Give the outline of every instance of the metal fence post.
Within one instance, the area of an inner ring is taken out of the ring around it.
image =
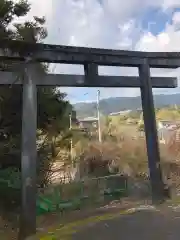
[[[36,140],[37,118],[37,90],[36,85],[34,80],[35,76],[36,78],[35,67],[32,63],[26,67],[25,74],[23,85],[23,104],[22,109],[23,107],[22,124],[22,147],[21,152],[22,150],[21,157],[21,179],[22,183],[21,192],[22,198],[20,220],[20,226],[19,239],[22,240],[26,239],[26,237],[33,235],[36,231],[36,160],[37,156],[36,147]]]
[[[158,140],[155,114],[153,97],[151,81],[150,76],[150,68],[148,62],[148,60],[145,60],[144,64],[142,64],[139,68],[139,73],[141,85],[141,93],[142,105],[144,120],[144,125],[146,137],[147,150],[148,160],[149,169],[150,173],[150,177],[152,193],[152,198],[153,202],[155,202],[163,200],[164,196],[163,191],[163,183],[161,170],[160,165],[160,156]]]

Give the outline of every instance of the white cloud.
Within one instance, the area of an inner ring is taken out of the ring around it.
[[[168,51],[166,52],[173,51],[180,51],[180,46],[179,42],[180,36],[180,28],[178,31],[177,28],[177,22],[175,21],[173,21],[171,25],[167,25],[163,32],[162,32],[157,35],[156,36],[149,32],[145,32],[142,36],[139,41],[136,45],[136,50],[149,51],[160,51],[158,52],[164,51]]]
[[[177,25],[180,24],[180,12],[176,12],[172,17],[172,24],[167,24],[163,32],[158,33],[160,34],[154,35],[152,33],[148,32],[146,32],[146,30],[137,43],[135,47],[135,50],[146,51],[152,51],[157,52],[155,51],[163,52],[161,51],[172,52],[170,51],[174,52],[179,51],[180,53],[180,46],[179,42],[180,36],[180,28],[177,28]]]
[[[54,0],[49,0],[45,2],[44,0],[29,0],[29,3],[30,1],[32,8],[31,6],[31,11],[29,12],[29,16],[35,16],[33,15],[42,16],[46,16],[48,18],[53,16],[51,16],[53,8],[53,4],[52,1]]]
[[[31,9],[27,15],[27,16],[16,19],[16,22],[21,22],[25,20],[32,20],[34,16],[38,16],[40,17],[45,16],[45,17],[47,21],[47,26],[49,26],[52,17],[53,7],[53,0],[47,0],[45,4],[45,1],[43,0],[28,0],[28,1],[31,5]],[[19,2],[19,0],[14,0],[14,2]]]
[[[180,46],[179,42],[180,36],[180,28],[177,28],[180,22],[180,12],[176,12],[172,17],[172,24],[167,24],[166,27],[163,32],[162,32],[155,36],[152,33],[146,32],[142,35],[140,39],[136,45],[135,50],[146,51],[150,51],[154,52],[158,51],[160,52],[164,51],[169,52],[180,52]],[[180,82],[180,68],[179,68],[175,70],[167,70],[169,69],[164,70],[160,69],[152,71],[152,75],[166,76],[170,76],[177,77],[178,79],[179,84]],[[164,88],[163,90],[159,90],[153,91],[156,93],[165,92]],[[172,89],[167,91],[169,92],[169,93],[177,91]],[[179,91],[179,89],[176,90]]]
[[[172,18],[173,24],[179,24],[180,22],[180,12],[176,12],[173,16]]]
[[[135,27],[135,23],[134,19],[129,19],[125,21],[120,13],[121,18],[113,18],[114,14],[111,8],[109,12],[107,5],[103,6],[96,0],[77,1],[67,0],[66,2],[58,1],[56,9],[54,7],[54,16],[56,16],[53,21],[51,25],[55,26],[55,22],[63,23],[56,27],[56,33],[59,37],[53,37],[52,42],[57,43],[71,45],[91,47],[128,49],[132,48],[133,43],[132,39],[132,35],[135,36],[136,34]],[[83,73],[83,70],[77,67],[71,67],[67,66],[58,67],[57,70],[59,72],[79,73]],[[101,91],[103,97],[108,97],[113,91],[113,95],[119,95],[120,89],[105,89]],[[103,67],[103,71],[104,73],[109,71],[117,76],[121,72],[120,68],[112,69],[107,68]],[[65,88],[65,90],[72,93],[76,89]],[[131,91],[132,93],[131,89],[125,89],[122,93],[124,94]],[[66,17],[68,12],[68,21],[63,21]],[[53,28],[53,36],[55,36],[55,28]],[[125,13],[123,17],[127,19],[127,15]],[[57,13],[61,13],[58,16]]]
[[[47,0],[30,0],[32,3],[32,9],[27,18],[32,18],[33,15],[45,15],[48,21],[47,23],[49,35],[47,43],[70,45],[116,49],[132,49],[148,51],[176,51],[180,50],[180,46],[179,42],[180,36],[180,13],[175,13],[173,16],[171,25],[167,25],[164,30],[156,36],[147,31],[143,32],[141,24],[137,25],[137,21],[140,17],[145,12],[151,7],[157,7],[161,11],[171,12],[176,7],[180,6],[180,0],[158,0],[154,1],[150,0],[127,0],[125,1],[115,0]],[[128,95],[136,95],[140,93],[138,89],[106,89],[101,91],[102,97]],[[117,75],[121,74],[130,75],[137,74],[137,69],[116,68],[116,69],[102,67],[101,72],[113,74]],[[79,73],[83,73],[83,69],[76,66],[72,67],[73,66],[65,66],[57,67],[55,71]],[[171,74],[177,76],[178,72],[174,72],[160,71],[156,70],[151,72],[153,74],[160,75]],[[74,89],[70,88],[69,89],[65,88],[66,92],[74,92]],[[154,24],[152,20],[150,24]]]
[[[171,8],[178,8],[180,5],[180,1],[178,0],[160,0],[159,2],[164,10],[167,10]]]

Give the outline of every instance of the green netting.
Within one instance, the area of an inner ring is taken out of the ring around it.
[[[100,202],[107,201],[116,200],[127,195],[127,179],[122,176],[117,175],[113,176],[109,176],[91,179],[84,181],[78,182],[74,182],[57,186],[51,188],[51,191],[45,191],[45,193],[39,193],[37,197],[37,204],[36,202],[37,210],[37,214],[40,215],[50,212],[58,211],[73,210],[80,209],[85,206],[95,204]],[[17,199],[20,199],[20,191],[21,185],[20,176],[20,172],[13,168],[2,170],[0,172],[0,191],[4,193],[6,192],[5,197],[9,199],[13,196],[17,195]]]
[[[127,196],[127,181],[125,177],[119,176],[108,176],[104,177],[92,179],[82,182],[77,182],[66,184],[59,186],[53,188],[50,194],[45,194],[38,197],[37,204],[37,213],[42,214],[46,212],[57,211],[71,210],[80,209],[90,204],[92,205],[101,201],[107,201],[116,200],[121,198]]]

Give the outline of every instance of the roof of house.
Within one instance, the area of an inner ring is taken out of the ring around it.
[[[130,113],[132,110],[124,110],[117,112],[113,112],[108,115],[112,116],[117,115],[126,114]]]
[[[82,122],[91,122],[98,121],[98,118],[96,117],[87,117],[83,119],[80,119],[77,121]]]
[[[158,130],[159,133],[163,133],[163,137],[164,139],[167,143],[171,140],[173,136],[177,139],[178,138],[179,140],[180,136],[180,128],[176,127],[177,128],[172,128],[168,127],[166,128],[162,128]]]
[[[180,121],[166,120],[162,120],[158,122],[162,124],[162,126],[165,126],[167,128],[176,128],[180,126]]]
[[[159,122],[163,123],[167,124],[165,123],[176,124],[180,124],[180,121],[176,120],[159,120]]]

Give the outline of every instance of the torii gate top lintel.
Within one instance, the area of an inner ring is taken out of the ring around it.
[[[176,68],[180,66],[180,52],[144,52],[138,51],[116,50],[102,49],[94,48],[78,47],[72,46],[54,45],[38,43],[31,43],[22,41],[10,40],[0,40],[0,59],[9,58],[20,60],[24,60],[26,56],[31,56],[34,61],[52,63],[60,63],[79,64],[94,63],[99,65],[118,66],[124,66],[139,67],[142,63],[143,65],[146,58],[150,67],[161,68]]]

